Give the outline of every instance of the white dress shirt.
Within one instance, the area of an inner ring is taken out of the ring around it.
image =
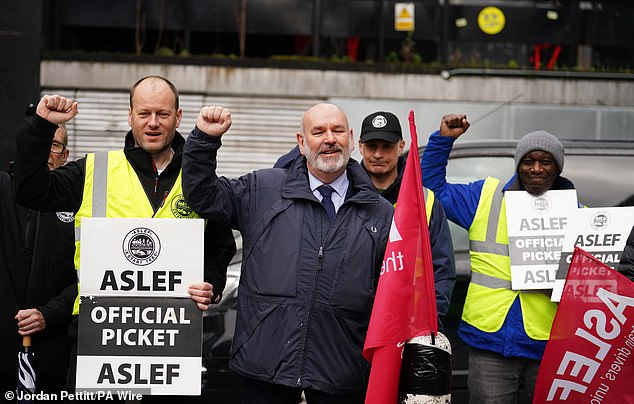
[[[347,191],[349,184],[349,180],[346,174],[346,170],[344,173],[334,181],[328,184],[333,188],[333,192],[331,198],[335,208],[336,213],[344,202]],[[325,184],[315,177],[309,172],[308,173],[309,183],[311,191],[320,202],[323,198],[321,194],[317,188],[323,184]]]

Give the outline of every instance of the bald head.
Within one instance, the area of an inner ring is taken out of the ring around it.
[[[304,112],[302,119],[300,130],[301,133],[304,134],[307,127],[307,120],[310,121],[316,118],[313,118],[330,112],[333,116],[340,115],[341,122],[345,122],[346,128],[349,128],[348,118],[341,108],[334,104],[328,103],[320,103],[314,105]]]
[[[333,104],[321,103],[313,106],[304,113],[300,130],[297,134],[297,140],[301,153],[306,157],[309,172],[325,183],[330,183],[339,177],[344,171],[349,160],[353,142],[352,131],[349,127],[348,118],[341,108]]]
[[[162,169],[171,161],[173,154],[171,146],[182,117],[182,109],[178,107],[178,94],[171,82],[161,76],[150,76],[141,79],[133,85],[130,91],[130,104],[128,121],[136,145],[151,155],[157,168]]]
[[[179,107],[179,96],[178,91],[174,85],[167,79],[161,76],[155,75],[151,76],[147,76],[140,79],[135,83],[133,85],[130,90],[130,108],[134,107],[133,106],[134,96],[136,91],[138,87],[142,85],[147,88],[154,91],[166,90],[172,93],[174,100],[174,106],[177,111]]]

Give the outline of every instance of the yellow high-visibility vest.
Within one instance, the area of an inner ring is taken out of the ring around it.
[[[425,208],[428,224],[429,225],[432,213],[432,209],[434,202],[435,195],[434,195],[433,191],[426,189],[428,188],[423,188],[425,202]]]
[[[99,217],[114,218],[198,218],[197,214],[187,205],[183,196],[181,176],[182,171],[168,194],[164,196],[164,201],[156,213],[147,197],[142,185],[135,171],[126,158],[123,150],[87,154],[82,203],[75,217],[75,252],[74,261],[78,281],[79,277],[81,223],[83,218]],[[79,311],[79,281],[78,284],[78,295],[73,306],[73,315],[77,315]]]
[[[550,301],[549,297],[542,293],[515,291],[511,289],[511,276],[505,203],[503,186],[498,179],[488,177],[484,183],[474,220],[469,230],[471,269],[471,278],[463,310],[462,319],[471,325],[485,332],[495,332],[500,329],[515,299],[519,294],[525,332],[531,338],[537,340],[548,340],[557,307],[556,303]]]

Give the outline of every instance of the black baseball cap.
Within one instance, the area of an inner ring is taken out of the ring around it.
[[[402,132],[400,123],[396,115],[390,112],[378,111],[380,112],[375,112],[365,117],[362,123],[360,138],[360,142],[363,143],[376,139],[385,141],[389,143],[395,143],[402,140]]]

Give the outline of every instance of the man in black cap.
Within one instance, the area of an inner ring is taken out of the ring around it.
[[[405,144],[399,120],[393,113],[380,111],[371,114],[364,118],[361,129],[359,147],[362,158],[361,165],[370,178],[380,195],[394,205],[396,204],[406,163],[406,157],[402,156]],[[441,319],[447,314],[451,296],[455,283],[455,269],[453,247],[448,224],[443,207],[430,190],[424,189],[431,245],[439,326],[442,330]]]
[[[361,164],[372,180],[378,192],[392,204],[396,203],[406,160],[402,155],[404,150],[405,142],[402,137],[401,125],[398,119],[392,112],[374,112],[363,119],[359,143],[360,152],[363,159]]]

